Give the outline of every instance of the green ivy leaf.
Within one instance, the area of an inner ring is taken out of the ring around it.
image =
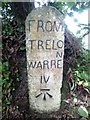
[[[88,113],[87,109],[83,106],[80,106],[78,109],[78,111],[80,115],[81,116],[87,118],[88,117]]]
[[[88,74],[87,74],[83,71],[81,74],[81,78],[83,78],[85,80],[89,79],[88,78]]]
[[[26,50],[26,47],[22,47],[21,46],[20,51],[22,51]]]
[[[67,2],[67,5],[69,8],[75,5],[75,2]]]
[[[84,81],[83,86],[88,87],[90,87],[90,82],[85,82]]]

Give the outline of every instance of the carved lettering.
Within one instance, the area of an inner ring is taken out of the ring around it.
[[[58,60],[48,60],[40,61],[36,61],[32,60],[34,61],[29,61],[28,64],[28,68],[30,69],[34,68],[35,70],[35,68],[39,69],[37,68],[42,69],[48,69],[57,68],[61,68],[62,66],[61,61],[63,60],[61,59],[62,55],[61,57],[62,53],[58,53],[56,54],[58,58],[59,55],[60,59]]]
[[[49,76],[46,78],[45,76],[41,76],[40,81],[41,85],[43,83],[47,83],[49,80],[50,76]]]
[[[36,49],[50,50],[57,50],[62,48],[63,46],[63,41],[61,40],[53,40],[49,39],[51,40],[43,40],[45,41],[41,40],[29,40],[30,44],[30,48],[31,50]]]
[[[39,31],[46,32],[58,32],[59,30],[63,31],[63,27],[61,23],[62,22],[53,21],[55,22],[50,21],[46,21],[46,22],[42,20],[36,20],[38,21],[34,20],[29,20],[29,31],[31,31],[31,27],[34,23],[34,22],[38,23],[36,24],[37,30],[38,33]]]

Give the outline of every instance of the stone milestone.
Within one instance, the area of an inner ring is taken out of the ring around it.
[[[46,113],[53,112],[59,110],[60,106],[61,98],[61,90],[62,84],[63,70],[63,66],[64,46],[64,30],[62,21],[62,17],[58,10],[52,7],[44,7],[40,8],[37,8],[31,11],[26,20],[26,43],[27,65],[28,83],[29,95],[30,109],[37,111],[41,113]]]

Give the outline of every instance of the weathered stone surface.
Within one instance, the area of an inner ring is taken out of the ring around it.
[[[60,108],[61,96],[61,92],[60,90],[62,86],[63,66],[64,45],[64,31],[60,13],[54,8],[52,7],[41,7],[43,8],[39,8],[32,10],[32,11],[28,16],[26,20],[26,37],[27,57],[27,64],[28,80],[29,96],[30,108],[37,111],[41,113],[47,113],[56,111]]]

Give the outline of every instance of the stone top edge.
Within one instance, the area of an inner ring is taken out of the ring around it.
[[[60,20],[62,22],[64,19],[63,14],[61,14],[59,10],[58,11],[55,7],[49,6],[41,6],[43,7],[34,8],[28,15],[25,21],[26,22],[29,17],[34,13],[32,12],[37,12],[41,10],[42,13],[44,10],[50,10],[56,14]]]

